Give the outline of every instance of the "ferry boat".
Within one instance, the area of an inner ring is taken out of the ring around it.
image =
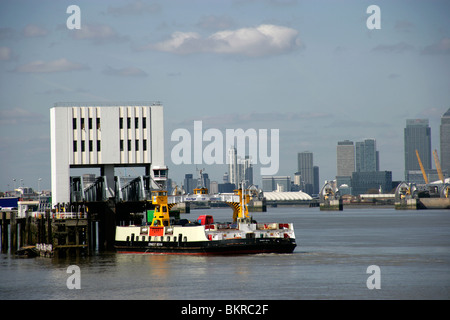
[[[167,191],[162,190],[152,191],[152,202],[155,207],[154,215],[151,224],[139,226],[116,226],[115,247],[118,253],[167,254],[206,255],[241,254],[268,253],[292,253],[296,246],[295,233],[293,223],[258,223],[248,216],[246,204],[247,197],[242,194],[242,189],[237,189],[234,193],[239,196],[239,203],[228,203],[233,209],[233,222],[229,223],[215,222],[211,215],[202,215],[194,222],[189,222],[185,219],[171,222],[169,211],[173,204],[168,204],[168,198]],[[205,188],[196,189],[198,194],[205,195]]]

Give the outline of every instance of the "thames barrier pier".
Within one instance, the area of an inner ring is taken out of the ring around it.
[[[319,194],[319,203],[321,211],[343,211],[343,201],[340,195],[338,188],[334,184],[330,182],[326,182],[322,188]]]

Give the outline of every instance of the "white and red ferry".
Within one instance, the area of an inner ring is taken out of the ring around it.
[[[282,253],[292,253],[296,246],[294,227],[292,223],[258,223],[249,217],[246,207],[246,198],[242,193],[242,189],[235,190],[235,194],[239,196],[239,203],[230,204],[234,211],[232,223],[225,223],[215,222],[211,215],[203,215],[193,223],[187,223],[180,220],[170,223],[169,210],[171,206],[168,202],[167,190],[152,191],[152,203],[156,206],[151,224],[139,226],[116,226],[115,246],[117,251],[121,253],[175,254],[191,254],[198,255],[221,254]],[[203,193],[204,189],[196,189]]]

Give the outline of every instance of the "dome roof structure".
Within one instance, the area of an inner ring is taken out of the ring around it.
[[[305,201],[312,200],[312,197],[306,193],[302,192],[303,191],[299,191],[297,192],[264,192],[264,197],[265,197],[267,201],[299,201],[303,200]]]

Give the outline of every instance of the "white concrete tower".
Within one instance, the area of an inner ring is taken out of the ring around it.
[[[74,103],[59,103],[50,109],[51,137],[52,205],[70,202],[70,168],[101,168],[101,175],[107,176],[108,191],[113,192],[115,167],[145,167],[147,175],[153,174],[151,168],[168,169],[164,164],[164,139],[163,108],[160,103],[126,103],[122,104]],[[155,180],[167,179],[167,171]]]

